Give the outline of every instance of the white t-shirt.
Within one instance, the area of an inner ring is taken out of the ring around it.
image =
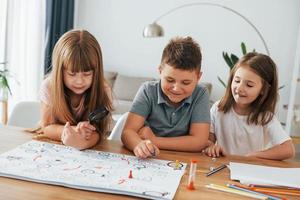
[[[225,114],[222,112],[218,111],[219,100],[211,107],[211,123],[210,132],[215,134],[218,144],[224,149],[226,153],[234,155],[245,155],[252,152],[261,151],[275,145],[280,144],[286,141],[291,139],[283,129],[278,119],[274,116],[272,120],[267,124],[263,126],[261,125],[247,124],[247,116],[243,115],[239,115],[235,112],[233,108]]]

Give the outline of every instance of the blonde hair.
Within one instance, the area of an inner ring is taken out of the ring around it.
[[[72,125],[76,125],[78,122],[70,110],[70,104],[69,93],[64,85],[63,74],[63,70],[67,69],[73,72],[82,72],[93,70],[93,75],[91,87],[86,92],[86,97],[84,103],[86,110],[80,120],[83,121],[88,120],[88,114],[100,106],[104,106],[108,111],[112,111],[112,104],[108,95],[105,89],[105,83],[101,48],[95,37],[85,30],[71,30],[62,35],[56,44],[53,51],[52,58],[52,66],[53,68],[51,74],[51,86],[52,102],[51,113],[57,123],[64,124],[68,121]],[[103,119],[98,126],[98,130],[103,134],[107,134],[109,127],[109,122],[111,115],[109,115]]]
[[[232,94],[231,87],[235,73],[239,68],[244,67],[248,68],[259,76],[262,80],[263,87],[262,88],[262,94],[257,97],[250,105],[250,112],[247,119],[248,124],[254,123],[256,125],[265,125],[271,121],[273,117],[278,97],[278,80],[277,69],[276,65],[270,57],[266,55],[254,52],[250,52],[252,53],[248,53],[239,60],[231,71],[226,90],[224,97],[221,100],[218,106],[219,111],[227,112],[231,109],[235,102]]]

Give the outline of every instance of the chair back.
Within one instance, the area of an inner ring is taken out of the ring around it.
[[[112,130],[110,136],[109,134],[108,140],[114,140],[121,141],[121,135],[126,121],[129,113],[127,112],[123,114],[118,120],[116,124]]]
[[[41,118],[40,102],[30,101],[22,101],[15,105],[12,112],[9,117],[7,125],[14,126],[26,128],[33,128],[38,126],[39,121]]]

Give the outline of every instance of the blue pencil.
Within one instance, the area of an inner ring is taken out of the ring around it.
[[[228,184],[226,185],[230,188],[236,189],[242,191],[248,192],[250,193],[259,195],[264,196],[271,200],[282,200],[282,198],[276,197],[262,193],[251,190],[237,186],[238,185]]]

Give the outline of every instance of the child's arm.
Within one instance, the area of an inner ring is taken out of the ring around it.
[[[44,135],[53,140],[60,141],[61,141],[61,134],[64,128],[64,125],[54,124],[53,125],[53,121],[51,115],[50,107],[42,102],[41,103],[41,112],[42,114],[40,124],[42,128]]]
[[[211,157],[216,157],[225,156],[226,154],[222,147],[216,143],[216,138],[214,133],[210,133],[209,135],[209,139],[207,145],[207,146],[204,150],[205,154]]]
[[[88,130],[89,134],[85,133],[86,130],[81,130],[86,128],[80,128],[80,124],[84,124],[88,125],[88,122],[80,122],[75,128],[70,126],[69,122],[68,121],[64,127],[61,137],[61,139],[64,145],[71,146],[80,150],[90,148],[94,146],[98,143],[100,137],[98,133],[94,131],[93,132],[89,131]]]
[[[159,149],[148,140],[142,140],[140,136],[139,137],[138,132],[144,125],[144,123],[145,119],[141,116],[133,113],[129,113],[122,133],[121,139],[124,145],[130,150],[132,150],[137,157],[144,158],[150,157],[154,155],[158,155],[159,153]]]
[[[193,123],[190,128],[190,130],[189,135],[184,136],[172,137],[159,137],[155,136],[155,135],[149,127],[148,127],[144,129],[140,133],[140,134],[142,138],[151,140],[158,148],[163,149],[169,150],[184,151],[200,151],[206,147],[207,145],[208,138],[209,134],[209,130],[210,124],[208,123]]]
[[[215,144],[216,143],[216,139],[215,134],[210,132],[209,134],[208,143],[207,145],[209,146]]]
[[[69,126],[67,130],[66,129],[65,125],[55,124],[53,124],[50,114],[51,113],[49,108],[46,104],[42,103],[42,115],[41,122],[40,122],[44,135],[53,140],[60,141],[62,141],[62,134],[64,131],[68,132],[67,137],[66,135],[64,144],[70,146],[80,149],[84,149],[89,148],[93,146],[98,142],[99,138],[99,134],[95,132],[95,134],[90,134],[87,139],[85,134],[81,134],[83,128],[79,123],[79,127],[73,126]],[[70,133],[74,133],[75,130],[76,134],[72,134]]]
[[[249,154],[246,156],[253,156],[259,158],[277,160],[283,160],[288,159],[294,157],[295,153],[294,144],[293,146],[292,140],[289,140],[282,143],[283,144],[276,145],[268,149],[263,151],[255,152]]]

